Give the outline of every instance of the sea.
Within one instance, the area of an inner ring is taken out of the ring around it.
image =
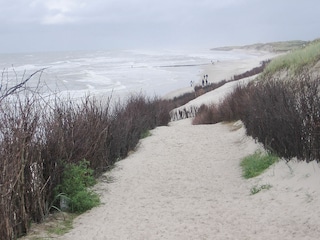
[[[1,83],[2,89],[6,84],[7,88],[28,79],[28,86],[42,92],[52,92],[73,98],[79,98],[90,95],[108,96],[113,95],[120,96],[126,96],[132,93],[141,93],[150,96],[162,96],[174,90],[190,86],[191,80],[195,83],[200,82],[204,67],[217,61],[234,60],[252,57],[244,52],[224,51],[216,51],[208,49],[170,49],[152,50],[132,49],[130,50],[77,51],[24,53],[0,54],[0,66],[2,70]]]

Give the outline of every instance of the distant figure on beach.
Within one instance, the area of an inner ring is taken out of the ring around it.
[[[204,79],[202,79],[202,87],[204,87]]]
[[[208,85],[208,73],[207,75],[206,73],[205,78],[206,85]]]
[[[193,81],[191,79],[190,84],[191,88],[193,85]]]

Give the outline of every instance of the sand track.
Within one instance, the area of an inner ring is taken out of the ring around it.
[[[320,203],[319,192],[310,191],[310,198],[305,197],[304,190],[294,188],[285,190],[291,183],[285,181],[281,183],[278,178],[271,177],[267,180],[274,186],[270,189],[250,196],[250,187],[264,180],[258,178],[251,180],[246,180],[241,177],[241,171],[239,164],[241,158],[254,152],[259,147],[249,138],[245,136],[243,128],[232,131],[230,125],[223,124],[192,126],[189,119],[172,123],[167,127],[160,127],[152,131],[152,136],[142,140],[136,152],[132,154],[126,159],[117,163],[115,169],[105,174],[106,178],[113,179],[112,183],[101,182],[95,187],[102,196],[102,205],[78,217],[75,221],[73,230],[59,239],[68,240],[78,240],[85,239],[100,240],[104,239],[108,240],[177,239],[182,240],[193,239],[317,239],[320,235],[319,221],[320,215],[319,209]]]

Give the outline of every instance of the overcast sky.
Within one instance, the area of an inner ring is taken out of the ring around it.
[[[125,49],[138,48],[152,48],[211,47],[229,45],[240,45],[261,42],[292,40],[312,40],[319,37],[320,23],[319,17],[320,0],[0,0],[0,52],[23,52],[44,51],[77,50]]]

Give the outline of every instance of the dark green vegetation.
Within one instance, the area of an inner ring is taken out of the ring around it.
[[[61,184],[57,186],[55,190],[56,196],[60,196],[66,200],[66,208],[71,212],[78,213],[82,213],[96,206],[100,203],[99,196],[92,191],[88,190],[88,188],[93,186],[97,182],[93,176],[93,170],[89,168],[89,162],[84,160],[76,164],[72,163],[67,164],[64,169],[63,175],[61,180]]]
[[[247,85],[238,86],[231,94],[226,97],[222,103],[216,106],[204,106],[200,108],[194,120],[194,124],[209,123],[215,123],[223,121],[229,121],[242,120],[246,128],[247,134],[263,144],[266,149],[275,154],[288,160],[294,157],[308,162],[313,160],[320,161],[320,74],[318,66],[320,58],[320,41],[316,41],[310,43],[305,47],[291,52],[271,61],[270,65],[266,68],[264,73],[253,82]]]
[[[259,152],[257,152],[253,154],[244,158],[241,162],[241,166],[243,170],[243,177],[249,179],[247,178],[252,178],[258,176],[278,160],[278,157],[272,154],[263,154]]]

